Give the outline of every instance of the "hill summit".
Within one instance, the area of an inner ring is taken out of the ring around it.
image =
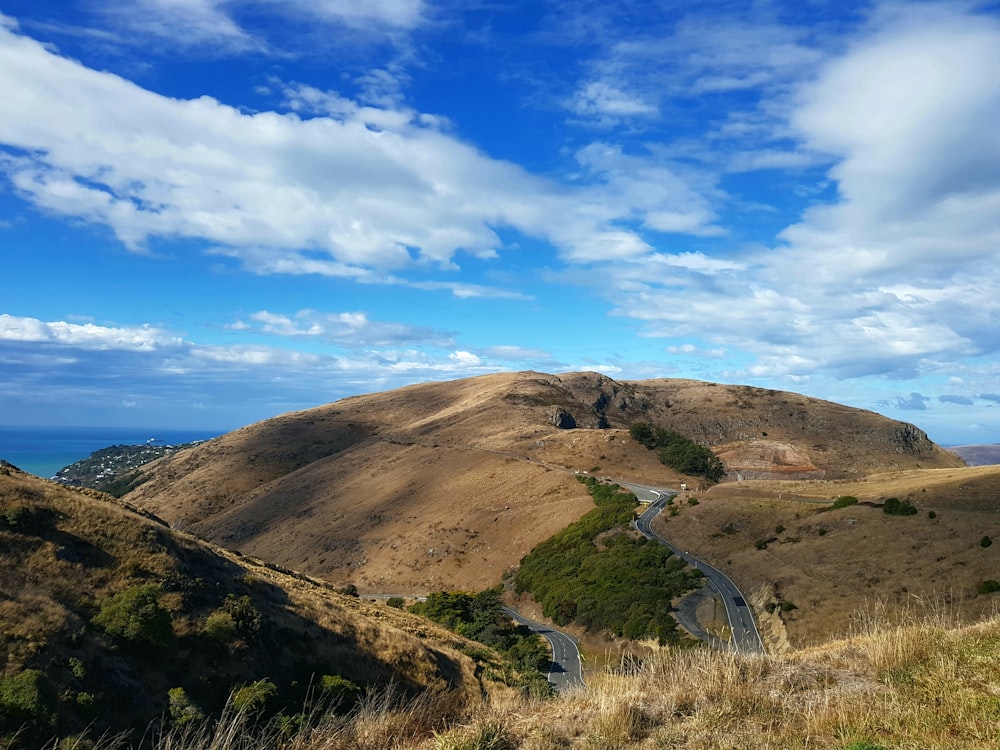
[[[710,448],[725,463],[727,481],[758,479],[849,479],[887,470],[963,466],[961,458],[935,445],[920,429],[873,413],[792,393],[679,379],[617,381],[598,373],[547,374],[523,371],[426,384],[351,398],[256,423],[143,467],[142,484],[126,496],[128,501],[217,544],[369,592],[418,593],[445,588],[481,589],[497,583],[531,548],[582,515],[592,504],[572,474],[589,471],[617,479],[672,485],[684,480],[628,435],[629,426],[639,421],[676,431]]]

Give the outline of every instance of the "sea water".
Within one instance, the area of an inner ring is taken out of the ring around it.
[[[149,443],[160,445],[172,445],[210,439],[224,433],[221,431],[107,427],[40,427],[0,426],[0,458],[27,472],[49,479],[64,467],[87,457],[95,451],[114,445],[138,445]]]

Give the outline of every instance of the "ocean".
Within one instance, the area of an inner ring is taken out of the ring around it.
[[[27,472],[49,479],[59,470],[66,466],[89,456],[92,452],[114,445],[138,445],[153,441],[158,444],[177,444],[213,438],[226,432],[220,431],[105,427],[36,427],[0,426],[0,458]]]

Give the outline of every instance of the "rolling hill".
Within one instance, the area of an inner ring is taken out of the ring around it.
[[[616,381],[593,372],[557,376],[524,371],[427,384],[356,397],[260,422],[145,466],[142,484],[127,496],[128,501],[214,543],[367,592],[420,593],[448,588],[479,589],[496,584],[530,549],[593,507],[572,474],[587,471],[619,479],[674,486],[687,479],[664,467],[655,456],[629,437],[627,428],[638,420],[676,430],[708,446],[723,460],[729,473],[719,488],[760,481],[844,482],[892,471],[965,467],[960,457],[935,445],[916,427],[864,411],[791,393],[686,380]]]

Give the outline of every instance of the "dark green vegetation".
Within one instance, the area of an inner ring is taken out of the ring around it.
[[[635,423],[630,428],[630,436],[650,450],[656,450],[661,463],[682,474],[694,476],[702,476],[711,481],[718,482],[725,474],[725,468],[721,461],[707,448],[678,433],[644,423]]]
[[[549,647],[542,637],[532,632],[528,627],[515,623],[503,609],[500,586],[474,594],[462,592],[437,592],[409,607],[409,611],[440,623],[468,639],[480,642],[500,653],[508,660],[510,668],[501,678],[506,683],[526,686],[540,694],[547,694],[551,692],[544,675],[548,672],[551,662]]]
[[[858,498],[850,495],[846,495],[837,498],[832,504],[831,509],[838,509],[858,504]]]
[[[252,712],[258,721],[296,723],[310,699],[349,710],[364,690],[391,686],[403,695],[461,684],[464,673],[456,652],[433,650],[396,627],[366,624],[346,606],[358,599],[341,597],[328,587],[224,555],[108,501],[90,490],[61,487],[8,468],[0,480],[0,665],[0,748],[39,748],[86,730],[90,736],[131,731],[136,739],[166,716],[167,727],[219,716],[231,695],[230,708]]]
[[[533,549],[522,561],[514,582],[517,593],[530,592],[541,605],[544,614],[558,624],[577,623],[592,631],[606,630],[631,639],[656,638],[662,643],[681,639],[672,615],[671,600],[699,585],[703,574],[688,567],[666,547],[637,534],[629,528],[637,503],[635,496],[617,485],[603,484],[592,476],[584,480],[597,507],[569,526]]]
[[[915,515],[918,512],[916,507],[908,500],[901,501],[897,498],[892,497],[885,500],[883,504],[883,512],[888,515],[901,516]]]

